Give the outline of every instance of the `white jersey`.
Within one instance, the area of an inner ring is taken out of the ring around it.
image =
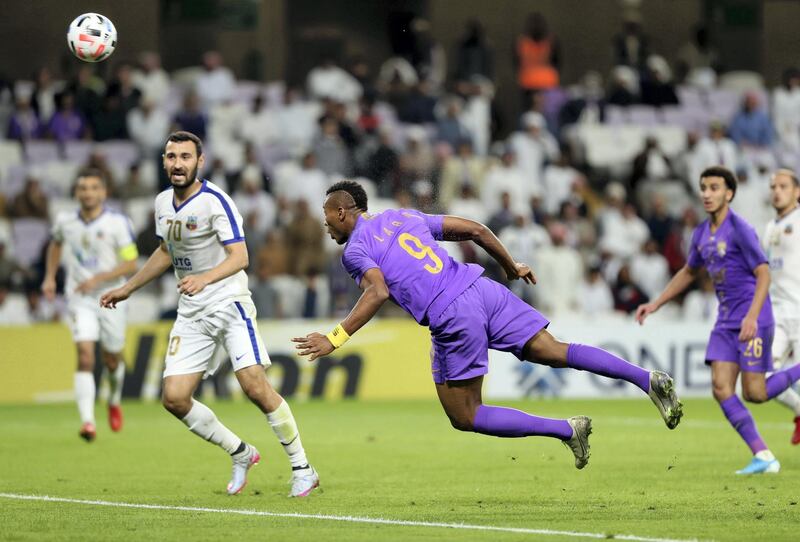
[[[102,212],[97,218],[89,222],[84,221],[79,212],[73,211],[59,213],[51,230],[53,240],[62,244],[62,257],[66,272],[65,294],[68,299],[79,297],[75,292],[77,286],[99,273],[110,271],[124,261],[132,259],[125,252],[132,252],[135,259],[135,241],[130,220],[123,214],[104,208]],[[97,300],[103,292],[120,286],[126,281],[123,276],[112,281],[101,284],[96,290],[86,295]]]
[[[800,208],[796,208],[783,218],[771,220],[767,225],[762,240],[762,244],[768,259],[771,274],[770,295],[775,316],[779,318],[795,318],[800,317]]]
[[[156,235],[166,243],[178,281],[185,276],[201,274],[217,266],[226,258],[225,245],[244,241],[243,220],[231,198],[210,181],[203,181],[201,189],[178,207],[174,204],[173,188],[167,189],[155,198]],[[227,304],[237,301],[251,301],[246,272],[242,270],[230,276],[206,287],[199,293],[192,296],[182,294],[179,299],[178,314],[189,319],[199,319],[222,308]]]

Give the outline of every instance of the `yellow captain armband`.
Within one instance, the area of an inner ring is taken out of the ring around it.
[[[125,261],[129,261],[137,259],[139,254],[136,245],[133,243],[121,248],[118,253],[121,259]]]
[[[335,349],[341,347],[346,341],[350,339],[349,335],[344,329],[340,323],[330,332],[326,336]]]

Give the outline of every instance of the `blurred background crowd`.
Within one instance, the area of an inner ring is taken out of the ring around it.
[[[677,55],[663,57],[643,30],[642,14],[634,8],[624,13],[619,31],[612,41],[613,67],[586,72],[576,84],[563,84],[559,73],[570,48],[541,13],[532,13],[511,32],[513,55],[499,57],[477,19],[467,23],[455,49],[446,52],[423,17],[411,18],[392,54],[375,70],[360,56],[321,55],[301,82],[238,80],[219,51],[205,51],[197,66],[165,72],[158,52],[141,52],[136,58],[112,57],[105,67],[76,63],[70,73],[57,74],[45,66],[26,79],[3,79],[0,88],[0,325],[63,319],[63,297],[48,303],[39,292],[50,225],[57,212],[77,208],[71,194],[77,171],[89,165],[105,172],[110,194],[108,206],[125,212],[132,220],[143,259],[157,247],[152,214],[154,195],[168,186],[159,161],[165,139],[171,130],[189,130],[206,143],[206,161],[201,175],[230,193],[245,221],[251,288],[260,318],[342,317],[360,293],[340,264],[341,249],[324,234],[321,208],[327,186],[345,177],[361,181],[369,195],[371,212],[398,206],[463,216],[488,224],[518,260],[531,264],[540,282],[536,287],[511,284],[517,294],[552,318],[575,313],[598,317],[629,312],[658,293],[683,264],[692,229],[704,218],[697,199],[699,172],[718,163],[736,171],[741,182],[733,207],[760,231],[771,217],[768,176],[778,166],[795,168],[800,157],[800,71],[787,65],[781,86],[768,89],[759,73],[723,66],[707,28],[697,25]],[[178,294],[170,271],[129,302],[132,322],[174,317]],[[704,276],[693,291],[664,311],[671,318],[712,319],[717,314],[712,283]],[[509,119],[498,113],[495,70],[506,62],[513,65],[519,114]],[[447,250],[458,260],[483,264],[492,278],[505,281],[498,267],[471,243],[447,243]]]

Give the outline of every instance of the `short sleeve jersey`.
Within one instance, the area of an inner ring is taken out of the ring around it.
[[[480,277],[484,270],[480,265],[464,264],[453,260],[443,248],[438,245],[437,240],[443,240],[442,226],[444,217],[440,215],[428,215],[415,210],[398,209],[384,211],[373,216],[365,213],[358,217],[356,225],[348,241],[342,257],[343,266],[359,284],[365,272],[372,268],[379,268],[383,275],[392,299],[423,325],[429,325],[430,319],[439,316],[450,303]]]
[[[706,268],[714,284],[719,306],[716,327],[723,329],[738,329],[752,302],[755,291],[756,281],[753,271],[760,265],[768,262],[761,247],[755,229],[738,215],[729,209],[725,218],[715,233],[710,230],[710,220],[706,220],[697,227],[693,234],[687,264],[692,268]],[[768,295],[758,318],[758,326],[768,326],[774,324],[770,299]]]
[[[800,206],[783,217],[774,219],[767,224],[762,240],[762,244],[769,262],[771,276],[770,295],[776,317],[796,318],[800,317]]]
[[[91,278],[98,273],[111,271],[125,260],[121,254],[127,247],[136,246],[130,220],[123,214],[104,208],[102,213],[92,221],[86,222],[77,211],[63,212],[58,214],[51,230],[52,240],[62,244],[62,257],[66,272],[65,293],[68,299],[75,296],[75,289],[83,282]],[[95,291],[86,295],[98,299],[103,291],[121,286],[125,280],[123,276],[113,281],[104,283]]]
[[[225,245],[244,242],[243,221],[231,198],[211,182],[203,181],[200,190],[180,205],[175,205],[173,189],[165,190],[156,197],[155,206],[156,235],[165,243],[172,260],[175,275],[179,280],[185,276],[203,273],[217,266],[226,258]],[[206,287],[201,292],[192,296],[183,294],[179,297],[178,314],[186,318],[198,319],[219,309],[222,305],[235,301],[246,301],[250,299],[246,274],[243,270]]]

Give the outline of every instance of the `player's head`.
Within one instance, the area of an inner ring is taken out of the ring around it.
[[[77,176],[74,188],[75,196],[79,202],[83,211],[90,211],[95,209],[103,204],[107,196],[107,188],[104,174],[100,169],[88,168],[79,172]]]
[[[737,180],[735,174],[729,169],[719,166],[715,166],[705,169],[700,176],[700,189],[702,201],[705,211],[710,214],[716,213],[728,205],[733,199],[735,195],[737,187]]]
[[[331,237],[340,245],[346,243],[355,225],[359,213],[367,212],[367,196],[362,186],[353,181],[344,180],[333,184],[326,192],[326,199],[323,206],[326,227]]]
[[[203,166],[205,158],[203,152],[202,142],[198,136],[184,130],[171,133],[167,140],[163,157],[163,164],[172,186],[178,188],[184,188],[190,186],[195,180],[199,171]]]
[[[779,169],[772,175],[770,183],[771,201],[774,209],[781,214],[797,205],[800,194],[800,180],[794,171],[787,169]]]

